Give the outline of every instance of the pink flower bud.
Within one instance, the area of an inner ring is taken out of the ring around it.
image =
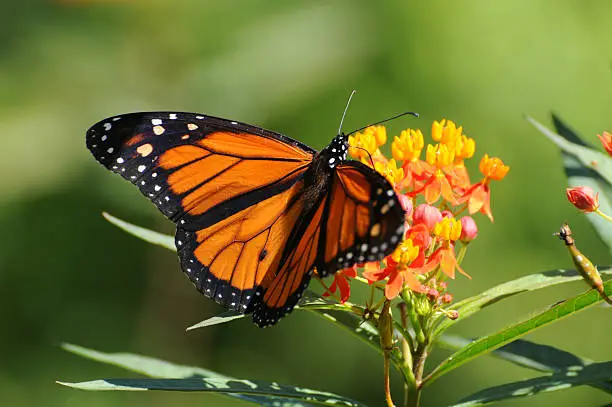
[[[447,294],[442,295],[440,298],[441,302],[447,304],[452,302],[453,301],[453,297],[452,295],[447,293]]]
[[[425,204],[419,204],[415,210],[413,216],[413,224],[415,225],[421,223],[425,225],[429,231],[432,231],[437,223],[443,219],[442,215],[439,209],[431,205]]]
[[[402,208],[405,212],[406,213],[406,217],[410,217],[412,216],[413,206],[412,200],[407,196],[404,194],[398,193],[397,196],[399,201]]]
[[[586,186],[579,186],[577,187],[566,188],[566,196],[569,201],[578,209],[584,212],[592,212],[597,210],[599,206],[598,193],[596,195],[590,187]]]
[[[461,223],[462,229],[460,237],[460,241],[464,243],[468,243],[476,238],[478,234],[478,228],[474,219],[470,216],[465,216],[461,218]]]
[[[434,300],[438,298],[440,294],[437,290],[433,288],[429,288],[427,292],[427,296],[428,296],[430,300]]]
[[[452,212],[448,210],[445,210],[441,212],[443,218],[453,218],[454,216]]]

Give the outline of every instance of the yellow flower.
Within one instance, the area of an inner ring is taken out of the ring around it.
[[[441,143],[434,145],[428,145],[426,153],[426,161],[431,165],[441,169],[448,166],[453,163],[455,157],[455,153],[454,148],[449,147],[447,144],[442,144]]]
[[[387,134],[386,129],[384,126],[380,125],[373,125],[375,126],[371,126],[367,127],[364,131],[364,134],[367,134],[373,136],[376,141],[377,148],[383,145],[387,142]]]
[[[381,174],[394,186],[398,183],[404,179],[404,171],[402,167],[398,168],[395,159],[391,159],[385,163],[378,161],[374,163],[374,169]]]
[[[475,149],[475,143],[474,139],[470,138],[465,135],[462,135],[456,139],[455,148],[455,160],[461,162],[465,159],[469,159],[474,155]]]
[[[365,133],[357,133],[353,136],[354,135],[349,136],[349,154],[355,158],[360,159],[364,159],[369,160],[370,156],[374,155],[378,149],[377,142],[375,136],[371,133]]]
[[[461,235],[462,227],[461,222],[453,218],[449,218],[447,217],[442,219],[442,221],[438,222],[434,228],[434,234],[440,238],[447,241],[454,241],[458,240]]]
[[[400,265],[406,267],[412,263],[419,255],[419,246],[414,246],[412,239],[408,238],[403,241],[394,251],[391,256],[394,261]]]
[[[503,179],[510,169],[509,166],[505,165],[501,159],[496,157],[489,158],[489,157],[486,153],[480,162],[479,168],[481,172],[486,178],[490,178],[499,181]]]
[[[436,141],[454,148],[456,141],[462,134],[462,127],[457,127],[455,123],[450,120],[443,119],[439,122],[435,120],[432,125],[432,138]]]
[[[402,131],[399,137],[396,136],[392,144],[392,156],[399,161],[413,161],[418,159],[424,146],[423,133],[419,130],[409,129]]]

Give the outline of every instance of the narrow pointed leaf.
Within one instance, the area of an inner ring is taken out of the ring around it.
[[[231,311],[228,311],[223,313],[200,322],[191,326],[185,329],[188,331],[209,326],[220,324],[243,318],[246,314],[242,314]]]
[[[591,169],[599,173],[607,183],[612,184],[612,158],[596,150],[587,147],[584,142],[577,144],[569,140],[581,140],[575,133],[573,137],[563,137],[540,123],[531,117],[527,117],[527,120],[537,129],[563,151],[576,157],[585,168]]]
[[[196,392],[209,392],[233,395],[244,395],[260,397],[262,396],[276,398],[277,404],[269,404],[276,405],[281,402],[278,398],[286,400],[292,405],[321,405],[332,406],[365,407],[361,403],[332,393],[297,387],[259,381],[242,380],[219,378],[196,378],[174,379],[104,379],[78,383],[58,382],[60,384],[70,387],[86,390],[140,391],[149,390]]]
[[[157,232],[126,222],[103,211],[103,216],[107,221],[129,233],[147,242],[158,245],[173,251],[176,251],[174,237]]]
[[[449,357],[439,365],[425,378],[425,382],[430,383],[438,377],[460,366],[477,357],[490,352],[527,334],[541,327],[558,321],[603,301],[599,294],[594,290],[590,290],[585,293],[567,300],[563,301],[540,313],[524,321],[514,324],[495,333],[478,339],[474,341]],[[612,281],[608,281],[605,285],[605,292],[609,295],[612,291]]]
[[[150,357],[127,353],[106,353],[71,344],[63,344],[62,348],[77,355],[99,362],[116,366],[154,378],[167,379],[208,378],[216,378],[222,380],[234,380],[231,378],[203,368],[176,364]],[[295,400],[268,396],[227,393],[225,395],[260,405],[272,407],[277,406],[280,401],[282,405],[309,406],[303,402],[297,405]],[[122,386],[117,383],[111,384],[101,381],[95,381],[78,388],[94,387],[101,390],[101,387],[116,386],[115,390],[147,390],[141,389],[136,386]],[[72,387],[78,387],[78,385],[64,382],[57,383]]]
[[[581,280],[584,278],[574,270],[567,270],[558,269],[538,273],[525,276],[499,285],[474,296],[458,302],[451,308],[459,312],[459,318],[454,320],[444,317],[439,320],[438,324],[434,330],[434,337],[438,336],[444,331],[454,324],[463,320],[488,306],[521,293],[532,291],[564,283]],[[601,275],[612,275],[612,268],[608,267],[600,270]]]
[[[572,368],[546,376],[510,383],[485,389],[465,398],[458,403],[453,405],[453,407],[469,407],[486,405],[497,401],[509,399],[516,399],[524,397],[533,396],[542,393],[563,390],[582,385],[587,385],[603,381],[612,379],[612,362],[605,362],[601,363],[596,363],[586,366],[579,366]]]
[[[582,164],[580,160],[574,155],[562,150],[563,162],[569,186],[587,186],[591,188],[599,194],[600,210],[607,214],[612,214],[612,185],[603,178],[602,175],[593,169]],[[585,214],[590,223],[591,223],[602,240],[612,252],[612,230],[608,221],[594,213]],[[558,134],[569,141],[583,146],[587,146],[578,135],[564,123],[557,116],[553,115],[553,121]],[[597,165],[593,168],[599,168]]]
[[[549,373],[558,372],[572,368],[589,365],[595,363],[592,360],[580,357],[568,352],[548,345],[544,345],[521,339],[518,339],[500,348],[493,351],[489,355],[532,370]],[[471,343],[470,339],[452,335],[442,335],[436,343],[442,347],[451,350],[458,350]],[[607,381],[603,382],[590,385],[612,395],[612,381]]]

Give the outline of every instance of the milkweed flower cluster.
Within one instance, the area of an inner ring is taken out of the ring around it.
[[[455,278],[457,271],[470,278],[460,265],[467,245],[478,236],[478,228],[472,215],[480,212],[493,221],[490,203],[491,195],[490,184],[492,180],[501,181],[510,169],[497,157],[482,156],[479,167],[481,178],[473,183],[464,162],[474,156],[476,145],[474,140],[466,135],[462,127],[449,120],[444,119],[433,123],[431,131],[433,142],[426,145],[423,131],[416,129],[406,129],[392,139],[390,147],[391,157],[384,156],[380,148],[387,143],[388,136],[384,126],[372,126],[349,137],[349,152],[351,156],[381,173],[392,185],[406,214],[404,239],[391,254],[380,262],[365,263],[336,273],[332,284],[325,295],[338,294],[342,303],[350,297],[350,279],[355,277],[358,269],[370,284],[382,287],[387,301],[397,297],[414,294],[426,299],[434,308],[452,302],[452,295],[448,292],[447,280]]]

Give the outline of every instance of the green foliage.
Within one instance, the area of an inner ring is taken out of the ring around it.
[[[451,371],[478,357],[497,351],[497,356],[523,367],[551,373],[544,377],[497,386],[480,391],[462,400],[457,406],[482,405],[509,398],[524,397],[560,390],[586,384],[612,393],[612,384],[606,381],[612,378],[612,363],[596,363],[571,355],[571,362],[581,361],[578,365],[568,363],[568,355],[549,346],[545,349],[519,339],[540,327],[551,324],[601,302],[602,298],[596,291],[590,290],[585,293],[559,302],[521,322],[510,325],[492,334],[470,341],[440,337],[440,342],[447,347],[458,347],[457,351],[442,362],[425,377],[421,385],[429,384]],[[216,374],[199,368],[179,367],[161,361],[128,354],[110,355],[66,344],[66,350],[100,361],[114,364],[155,377],[162,377],[166,380],[124,379],[107,379],[76,383],[60,383],[68,386],[86,390],[164,390],[217,392],[240,397],[259,396],[303,398],[307,396],[295,392],[289,387],[277,390],[278,385],[274,384],[225,378],[218,379]],[[526,276],[502,284],[475,296],[456,303],[453,309],[459,313],[460,319],[439,318],[431,332],[432,338],[436,338],[451,326],[491,305],[496,304],[515,295],[581,279],[580,275],[574,270],[554,270]],[[349,302],[343,304],[333,303],[309,291],[301,300],[298,309],[313,311],[328,321],[343,328],[373,348],[381,355],[385,355],[375,321],[362,319],[367,310]],[[171,237],[128,223],[105,213],[105,218],[118,227],[143,240],[171,249],[169,242]],[[407,383],[414,380],[409,366],[397,347],[388,354],[393,365],[402,375]],[[244,314],[227,312],[191,326],[188,330],[213,326],[244,318]],[[395,322],[394,338],[413,342],[412,334]],[[554,362],[542,363],[541,359],[552,352],[555,356]],[[604,286],[605,292],[612,295],[612,280]],[[606,268],[601,274],[612,274],[612,268]],[[202,376],[202,379],[192,379],[192,375]],[[323,402],[323,397],[315,401]]]
[[[361,407],[362,404],[335,394],[279,384],[237,379],[220,375],[214,372],[197,367],[177,365],[149,357],[125,353],[110,354],[70,344],[64,344],[64,349],[81,356],[100,362],[114,365],[152,377],[154,379],[107,379],[76,383],[57,382],[62,385],[78,389],[87,390],[143,391],[150,390],[212,392],[237,398],[260,405],[274,407],[280,404],[294,407],[317,405]]]

